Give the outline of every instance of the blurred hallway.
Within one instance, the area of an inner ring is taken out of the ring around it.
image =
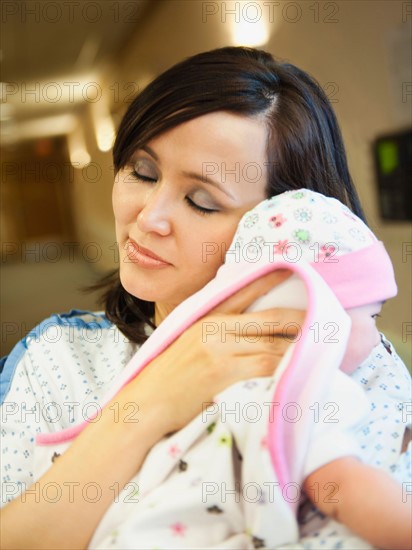
[[[351,172],[372,231],[384,242],[394,264],[399,291],[398,296],[386,304],[378,324],[411,369],[412,358],[412,236],[410,219],[383,217],[373,148],[377,139],[410,129],[412,92],[411,57],[411,3],[402,0],[294,2],[251,2],[247,1],[205,2],[198,0],[154,0],[74,2],[64,0],[33,2],[10,0],[3,2],[0,39],[1,69],[0,95],[1,109],[1,185],[0,192],[1,270],[1,350],[3,354],[35,324],[52,313],[78,308],[96,309],[94,297],[76,291],[116,266],[115,238],[111,200],[113,176],[112,145],[117,126],[134,97],[157,75],[180,60],[199,52],[230,45],[257,46],[313,75],[328,96],[341,126]],[[24,249],[39,246],[53,258],[54,243],[76,242],[80,254],[75,263],[66,255],[54,262],[41,252],[39,260],[25,257]],[[392,170],[397,164],[397,149],[386,149],[385,169]],[[98,246],[102,256],[95,263],[80,252],[86,247]]]

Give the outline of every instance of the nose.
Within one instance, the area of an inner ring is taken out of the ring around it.
[[[172,211],[172,203],[170,195],[165,188],[166,187],[160,185],[149,190],[146,195],[141,209],[137,216],[137,225],[141,232],[148,233],[153,232],[162,236],[166,236],[171,233],[172,227],[172,221],[171,217]]]

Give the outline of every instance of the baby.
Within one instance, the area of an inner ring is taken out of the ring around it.
[[[243,217],[226,257],[227,264],[246,260],[274,262],[281,257],[292,264],[307,261],[326,280],[343,306],[351,320],[351,331],[340,369],[350,375],[381,340],[376,325],[384,301],[397,293],[391,263],[382,245],[362,221],[338,201],[308,190],[289,191],[264,201]],[[303,483],[305,493],[323,513],[348,526],[352,531],[378,548],[403,549],[412,547],[411,505],[403,487],[382,471],[365,465],[352,455],[328,462],[307,475]],[[257,301],[249,310],[262,309]],[[265,306],[271,306],[264,296]],[[409,427],[404,438],[411,433]]]
[[[142,467],[108,510],[95,533],[89,548],[200,548],[219,549],[279,548],[299,541],[299,528],[295,513],[299,499],[290,496],[287,490],[303,486],[305,493],[322,512],[339,521],[372,545],[391,550],[409,548],[411,544],[410,504],[402,486],[382,471],[363,465],[356,435],[369,405],[364,393],[349,376],[380,340],[375,321],[384,301],[397,294],[391,262],[383,246],[363,223],[338,201],[307,190],[285,192],[263,202],[242,218],[224,263],[213,280],[173,310],[131,359],[105,399],[107,405],[122,387],[139,373],[192,323],[202,318],[205,341],[218,330],[217,322],[210,323],[206,314],[244,286],[274,270],[289,270],[293,275],[254,302],[249,311],[286,307],[306,310],[306,314],[299,338],[293,341],[272,376],[238,382],[215,396],[214,402],[182,429],[159,441],[149,452]],[[62,453],[86,424],[37,436],[35,480],[48,468],[55,455]],[[335,406],[328,418],[314,419],[321,409],[330,404]],[[131,504],[129,487],[138,488],[138,498]],[[303,418],[295,419],[287,411],[297,411]],[[253,499],[247,489],[258,491]]]

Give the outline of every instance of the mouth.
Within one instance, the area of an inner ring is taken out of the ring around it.
[[[139,265],[144,268],[151,269],[156,269],[163,268],[173,265],[150,250],[145,248],[138,244],[133,240],[129,238],[126,244],[126,251],[128,260]]]

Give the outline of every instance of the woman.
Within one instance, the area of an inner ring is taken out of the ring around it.
[[[114,149],[116,176],[113,192],[113,203],[120,254],[120,279],[116,273],[106,293],[106,316],[73,314],[55,318],[42,325],[14,350],[4,367],[5,421],[4,490],[11,503],[3,510],[5,547],[15,548],[86,548],[105,511],[143,464],[148,451],[166,435],[185,426],[216,393],[240,380],[272,373],[288,344],[281,339],[261,338],[254,345],[242,337],[242,327],[251,320],[263,327],[271,327],[277,318],[280,333],[285,322],[301,322],[299,311],[277,310],[240,314],[259,296],[280,280],[276,273],[254,283],[225,302],[207,318],[211,322],[224,320],[231,329],[225,342],[202,343],[202,322],[194,324],[138,377],[130,382],[87,428],[39,480],[33,478],[35,454],[33,432],[58,430],[85,415],[83,405],[99,400],[110,387],[137,345],[146,339],[149,327],[157,326],[177,304],[204,286],[215,275],[242,215],[264,198],[291,189],[306,187],[341,200],[362,218],[362,211],[348,171],[344,149],[336,119],[322,90],[308,75],[291,65],[279,63],[263,52],[241,48],[224,48],[192,57],[162,74],[135,99],[122,121]],[[381,346],[380,353],[384,355],[398,386],[402,386],[407,370]],[[36,415],[38,405],[56,404],[66,413],[50,418],[50,411]],[[92,481],[97,486],[98,498],[92,498],[87,491]],[[51,339],[48,327],[58,330],[58,338]],[[399,392],[391,396],[392,403],[400,401]],[[56,499],[49,494],[50,487],[58,491]],[[18,496],[27,487],[32,491]]]

